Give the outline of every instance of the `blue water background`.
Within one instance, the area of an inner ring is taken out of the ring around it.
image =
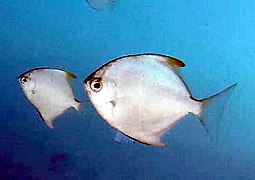
[[[50,0],[38,1],[0,0],[0,75],[1,79],[0,98],[0,139],[0,175],[7,177],[26,177],[44,179],[78,179],[226,179],[255,179],[255,138],[254,99],[255,85],[254,81],[255,73],[255,38],[254,34],[255,24],[255,2],[250,0],[238,1],[233,1],[147,0],[116,0],[115,7],[109,7],[102,11],[93,10],[84,0]],[[125,55],[145,52],[160,53],[174,56],[183,60],[188,65],[181,71],[194,97],[201,98],[211,95],[225,88],[234,82],[238,82],[238,86],[233,93],[226,105],[219,129],[218,142],[212,145],[210,139],[195,117],[185,118],[162,139],[169,145],[163,149],[136,144],[132,145],[128,144],[124,145],[116,144],[112,139],[112,133],[108,126],[94,110],[83,90],[82,83],[84,78],[101,65],[114,58]],[[54,67],[68,70],[76,74],[78,78],[74,85],[78,99],[86,102],[83,109],[79,114],[74,110],[70,110],[56,121],[54,130],[49,129],[40,119],[39,115],[24,97],[18,83],[17,78],[21,73],[35,67]],[[50,171],[49,166],[52,155],[65,152],[69,155],[64,164],[60,164],[59,171]]]

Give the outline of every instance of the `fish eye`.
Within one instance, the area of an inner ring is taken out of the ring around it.
[[[103,85],[101,81],[101,78],[97,78],[93,80],[90,84],[91,89],[95,92],[98,92],[102,89]]]
[[[21,83],[24,84],[27,82],[27,78],[26,77],[22,77],[21,79]]]

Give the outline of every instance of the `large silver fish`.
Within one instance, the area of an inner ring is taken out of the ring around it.
[[[193,97],[177,71],[176,68],[185,66],[183,62],[175,58],[163,55],[155,54],[142,54],[140,55],[131,55],[115,59],[104,65],[90,75],[84,80],[85,88],[89,97],[98,113],[113,127],[122,133],[131,138],[142,143],[162,147],[166,145],[159,140],[164,133],[174,126],[176,122],[189,113],[194,114],[201,122],[205,126],[205,121],[203,111],[207,104],[215,99],[223,96],[235,87],[235,84],[218,94],[202,100],[198,100]]]
[[[22,74],[19,78],[20,85],[26,97],[34,106],[37,110],[43,120],[49,128],[53,128],[52,122],[65,111],[71,107],[74,107],[78,111],[80,107],[80,103],[75,99],[73,91],[68,81],[70,79],[76,78],[76,76],[72,73],[57,69],[43,68],[36,68]]]

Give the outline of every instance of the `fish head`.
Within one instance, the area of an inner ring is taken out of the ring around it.
[[[19,82],[21,87],[24,92],[28,97],[35,94],[35,91],[39,91],[41,90],[45,91],[46,90],[42,88],[48,87],[51,87],[57,80],[61,79],[63,83],[65,80],[66,82],[66,78],[76,78],[74,77],[76,76],[71,73],[63,71],[57,69],[43,68],[36,68],[26,72],[19,76]]]
[[[26,95],[28,98],[32,96],[33,96],[34,92],[35,94],[36,83],[33,71],[29,71],[27,72],[23,73],[25,74],[20,75],[18,79],[21,87],[23,91]]]
[[[107,76],[107,73],[105,73],[106,68],[101,69],[93,73],[84,80],[84,89],[87,93],[87,94],[97,111],[102,117],[108,121],[114,120],[113,119],[113,115],[112,115],[115,104],[117,88],[116,85],[115,80],[109,76]]]

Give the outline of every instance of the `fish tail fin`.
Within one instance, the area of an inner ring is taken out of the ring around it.
[[[72,106],[78,111],[80,111],[81,107],[81,102],[75,99],[74,104]]]
[[[220,92],[216,94],[201,100],[196,100],[202,103],[202,108],[200,113],[196,115],[197,117],[200,121],[203,126],[206,130],[211,140],[217,140],[218,128],[220,124],[225,105],[231,93],[235,88],[237,85],[237,83],[235,83]]]

